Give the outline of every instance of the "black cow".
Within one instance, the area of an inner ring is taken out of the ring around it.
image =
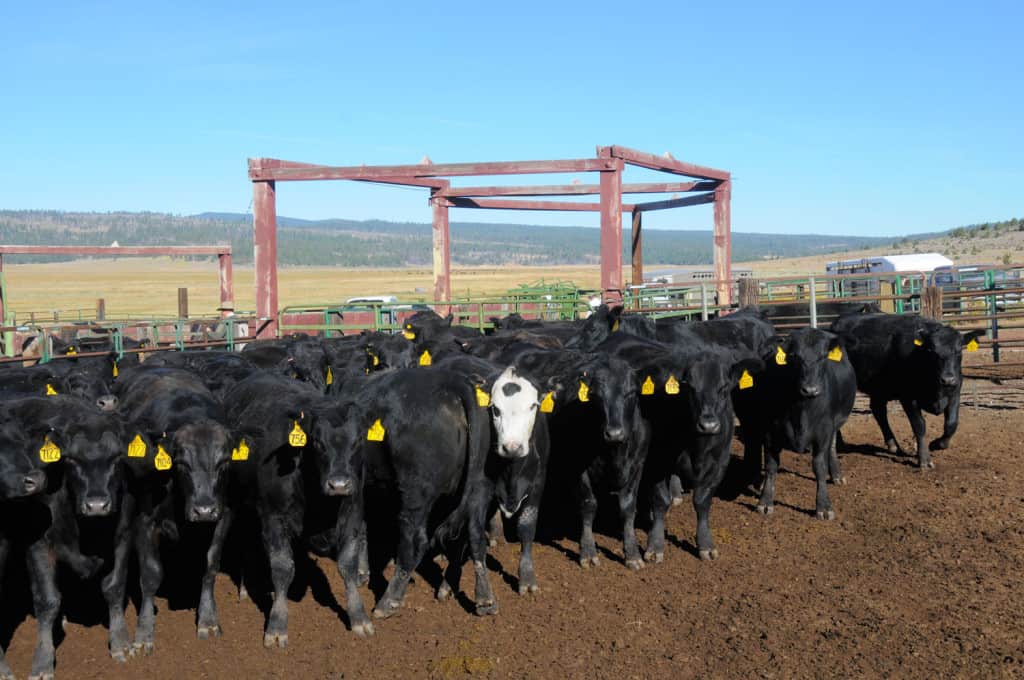
[[[382,619],[399,611],[410,576],[429,547],[428,516],[443,517],[433,536],[442,544],[468,524],[469,547],[476,575],[476,613],[491,614],[498,610],[486,570],[486,523],[492,488],[484,473],[489,440],[486,410],[478,405],[474,385],[462,375],[442,370],[424,370],[417,368],[378,373],[366,381],[362,388],[346,395],[338,407],[344,423],[339,430],[336,452],[351,463],[352,494],[342,497],[338,520],[338,568],[346,586],[346,608],[355,631],[360,634],[373,633],[357,588],[360,582],[359,565],[365,533],[364,499],[375,487],[399,494],[398,515],[399,536],[395,571],[387,589],[375,607],[374,615]]]
[[[622,306],[610,307],[603,303],[591,313],[579,326],[577,335],[566,342],[566,346],[584,351],[593,351],[613,333],[620,331],[636,336],[654,340],[656,336],[656,325],[654,320],[648,317],[636,314],[624,314]]]
[[[781,448],[786,448],[799,453],[810,452],[816,481],[815,515],[819,519],[835,519],[827,488],[828,477],[841,484],[843,480],[835,450],[835,434],[850,416],[856,395],[856,378],[841,339],[832,333],[817,329],[805,328],[767,345],[765,355],[766,368],[749,391],[754,406],[743,421],[744,437],[759,449],[763,439],[767,441],[766,471],[758,507],[765,514],[773,513],[775,486]]]
[[[734,415],[730,393],[740,380],[764,366],[759,358],[739,356],[732,350],[697,342],[684,346],[670,346],[617,332],[599,348],[623,359],[633,367],[640,385],[640,407],[644,420],[650,423],[652,436],[644,474],[651,487],[651,508],[653,519],[645,558],[658,562],[664,560],[664,516],[672,501],[670,492],[671,474],[679,474],[693,491],[692,501],[697,517],[697,549],[702,560],[718,558],[709,526],[709,515],[712,496],[723,478],[730,458]]]
[[[165,470],[173,468],[174,492],[147,506],[137,521],[136,544],[139,559],[142,596],[134,646],[147,653],[152,652],[155,621],[153,597],[162,580],[163,568],[159,556],[159,543],[166,523],[184,528],[194,523],[214,525],[207,555],[207,572],[203,581],[198,615],[197,634],[202,639],[221,634],[211,591],[216,570],[211,567],[222,548],[230,521],[230,508],[227,495],[232,450],[239,446],[238,438],[229,427],[224,409],[198,377],[185,370],[161,367],[147,369],[143,366],[124,373],[119,380],[118,394],[123,414],[129,424],[148,433],[157,446],[156,467]]]
[[[887,449],[892,453],[903,453],[888,423],[886,403],[898,399],[908,417],[916,439],[918,464],[921,469],[934,467],[928,451],[946,449],[958,426],[962,374],[961,369],[962,351],[977,349],[977,339],[983,331],[971,331],[962,334],[943,324],[918,317],[886,314],[856,314],[840,317],[832,326],[832,330],[842,338],[856,373],[858,389],[868,395],[872,412],[881,430]],[[925,445],[926,426],[921,410],[934,414],[944,414],[944,426],[942,436]]]

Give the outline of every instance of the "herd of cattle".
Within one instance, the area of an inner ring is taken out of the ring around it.
[[[545,491],[577,501],[580,563],[585,567],[599,563],[592,529],[599,500],[617,502],[625,564],[633,570],[665,558],[665,512],[688,492],[697,515],[697,547],[702,560],[718,557],[709,523],[710,504],[729,462],[735,419],[739,420],[745,482],[760,484],[759,510],[772,513],[780,449],[810,453],[816,484],[815,515],[824,520],[835,518],[826,482],[843,483],[836,446],[858,389],[867,394],[889,451],[900,451],[886,417],[886,402],[899,400],[911,422],[919,466],[931,467],[929,450],[946,449],[957,427],[962,353],[977,348],[976,336],[925,319],[851,309],[827,331],[805,327],[782,337],[756,308],[708,321],[657,320],[602,307],[584,321],[543,323],[507,316],[488,336],[426,311],[408,318],[401,335],[371,334],[324,339],[305,336],[250,343],[242,352],[206,351],[160,352],[140,363],[136,355],[66,356],[41,366],[0,368],[0,576],[11,552],[25,553],[38,634],[30,678],[51,678],[54,671],[54,628],[62,604],[59,584],[77,578],[81,588],[99,588],[109,608],[109,652],[117,661],[154,650],[156,595],[174,545],[199,526],[204,564],[197,615],[198,638],[221,635],[213,589],[230,529],[253,517],[263,544],[250,546],[242,566],[260,558],[273,583],[273,598],[263,637],[267,647],[288,643],[287,593],[295,573],[295,549],[333,556],[345,585],[345,605],[352,630],[362,637],[375,632],[358,588],[370,578],[367,535],[376,515],[385,514],[397,529],[393,575],[372,614],[383,619],[400,609],[411,574],[429,553],[449,558],[437,598],[452,597],[468,550],[475,576],[475,608],[479,615],[498,611],[485,562],[490,539],[501,516],[515,524],[522,547],[518,575],[520,594],[538,590],[531,546],[545,510]],[[137,565],[139,602],[135,638],[130,639],[125,620],[130,564]],[[942,435],[926,445],[923,411],[945,415]],[[643,551],[633,528],[639,502],[650,525]],[[13,677],[0,651],[0,680]]]

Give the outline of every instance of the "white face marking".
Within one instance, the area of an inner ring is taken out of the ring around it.
[[[509,367],[499,377],[491,390],[492,416],[498,439],[498,453],[503,456],[513,458],[525,457],[529,452],[529,444],[539,404],[539,394],[536,388],[527,380],[516,373],[513,367]]]

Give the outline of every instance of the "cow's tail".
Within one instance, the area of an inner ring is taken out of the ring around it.
[[[441,549],[459,539],[468,525],[473,511],[486,512],[487,508],[480,508],[473,504],[481,502],[479,484],[486,484],[485,467],[490,444],[490,430],[488,420],[488,410],[478,404],[474,387],[468,380],[462,379],[457,389],[459,398],[462,402],[467,422],[467,437],[463,475],[460,485],[459,504],[441,523],[434,532],[432,542],[433,549]]]

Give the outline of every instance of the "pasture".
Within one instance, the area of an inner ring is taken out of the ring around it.
[[[1019,445],[1021,411],[1008,409],[987,382],[966,381],[961,426],[950,450],[936,454],[936,469],[920,473],[907,459],[882,452],[880,436],[861,397],[844,432],[852,450],[841,456],[849,484],[831,489],[838,520],[824,523],[813,519],[813,482],[808,457],[784,452],[777,494],[778,510],[768,518],[755,512],[756,498],[725,480],[711,509],[721,558],[709,564],[694,556],[694,518],[688,503],[669,512],[667,561],[635,573],[625,568],[615,530],[598,532],[601,566],[583,572],[576,562],[576,541],[555,535],[534,547],[540,593],[522,598],[514,590],[518,543],[501,543],[489,556],[500,612],[494,617],[474,617],[470,600],[434,602],[438,571],[429,565],[413,578],[402,613],[378,625],[374,638],[362,641],[346,629],[342,585],[331,559],[302,560],[292,599],[289,647],[267,651],[261,644],[267,593],[252,592],[256,602],[238,601],[232,580],[222,574],[217,587],[224,637],[200,642],[195,637],[194,598],[159,598],[156,653],[118,666],[107,654],[106,633],[95,608],[69,597],[65,639],[57,649],[58,675],[71,678],[290,677],[327,678],[400,677],[565,677],[569,678],[724,677],[801,678],[830,677],[1020,677],[1024,670],[1024,629],[1020,624],[1024,551],[1024,473],[1013,455]],[[11,665],[19,675],[27,670],[35,637],[24,590],[6,589],[0,635]],[[901,444],[910,449],[912,433],[895,406],[892,421]],[[369,604],[382,592],[383,581],[375,578],[362,594]],[[463,593],[472,591],[472,571],[462,581]],[[928,417],[929,432],[941,426],[938,418]]]

